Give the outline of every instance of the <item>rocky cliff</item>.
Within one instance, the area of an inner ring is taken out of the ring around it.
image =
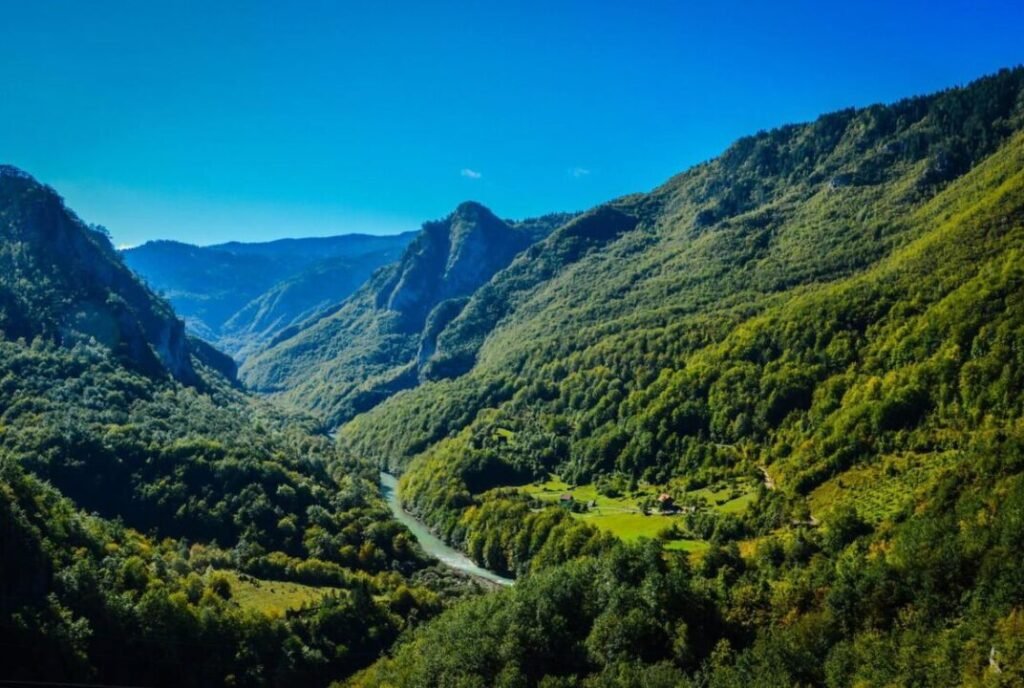
[[[91,228],[66,207],[60,195],[15,167],[0,165],[0,285],[7,294],[0,318],[0,328],[14,335],[28,337],[40,336],[70,347],[79,342],[95,341],[109,349],[112,353],[148,374],[169,374],[180,381],[193,384],[197,379],[191,357],[192,349],[184,327],[166,302],[157,297],[123,264],[102,228]]]

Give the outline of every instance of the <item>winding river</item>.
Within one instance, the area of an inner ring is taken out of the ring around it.
[[[396,519],[408,527],[425,551],[449,567],[500,585],[512,585],[513,581],[477,565],[461,552],[447,545],[429,531],[425,525],[402,508],[398,493],[398,479],[389,473],[380,472],[380,484],[383,496]]]

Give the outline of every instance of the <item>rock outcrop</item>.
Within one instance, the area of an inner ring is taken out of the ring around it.
[[[41,184],[24,172],[11,166],[0,166],[0,237],[4,243],[0,255],[0,286],[7,288],[11,302],[3,311],[2,330],[24,336],[41,336],[70,347],[81,341],[96,341],[133,366],[149,374],[167,374],[186,384],[198,381],[191,357],[192,350],[183,325],[168,304],[155,295],[124,265],[102,228],[91,228],[66,207],[61,197],[51,188]]]

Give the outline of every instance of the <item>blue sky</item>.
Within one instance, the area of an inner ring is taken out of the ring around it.
[[[443,216],[462,200],[479,199],[505,218],[588,207],[623,194],[650,189],[690,165],[713,156],[739,136],[847,106],[883,102],[951,86],[1024,61],[1024,4],[1020,0],[956,2],[602,2],[440,3],[414,2],[142,2],[0,0],[0,160],[18,165],[59,190],[84,219],[106,225],[120,244],[165,237],[201,243],[364,231],[383,233],[417,228],[422,221]]]

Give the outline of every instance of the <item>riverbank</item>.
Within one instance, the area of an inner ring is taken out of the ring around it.
[[[515,583],[512,579],[501,576],[476,564],[463,553],[447,545],[430,531],[427,526],[403,509],[398,494],[398,478],[390,474],[381,471],[379,480],[382,493],[392,513],[397,520],[406,525],[426,552],[448,566],[472,576],[494,584],[506,586]]]

